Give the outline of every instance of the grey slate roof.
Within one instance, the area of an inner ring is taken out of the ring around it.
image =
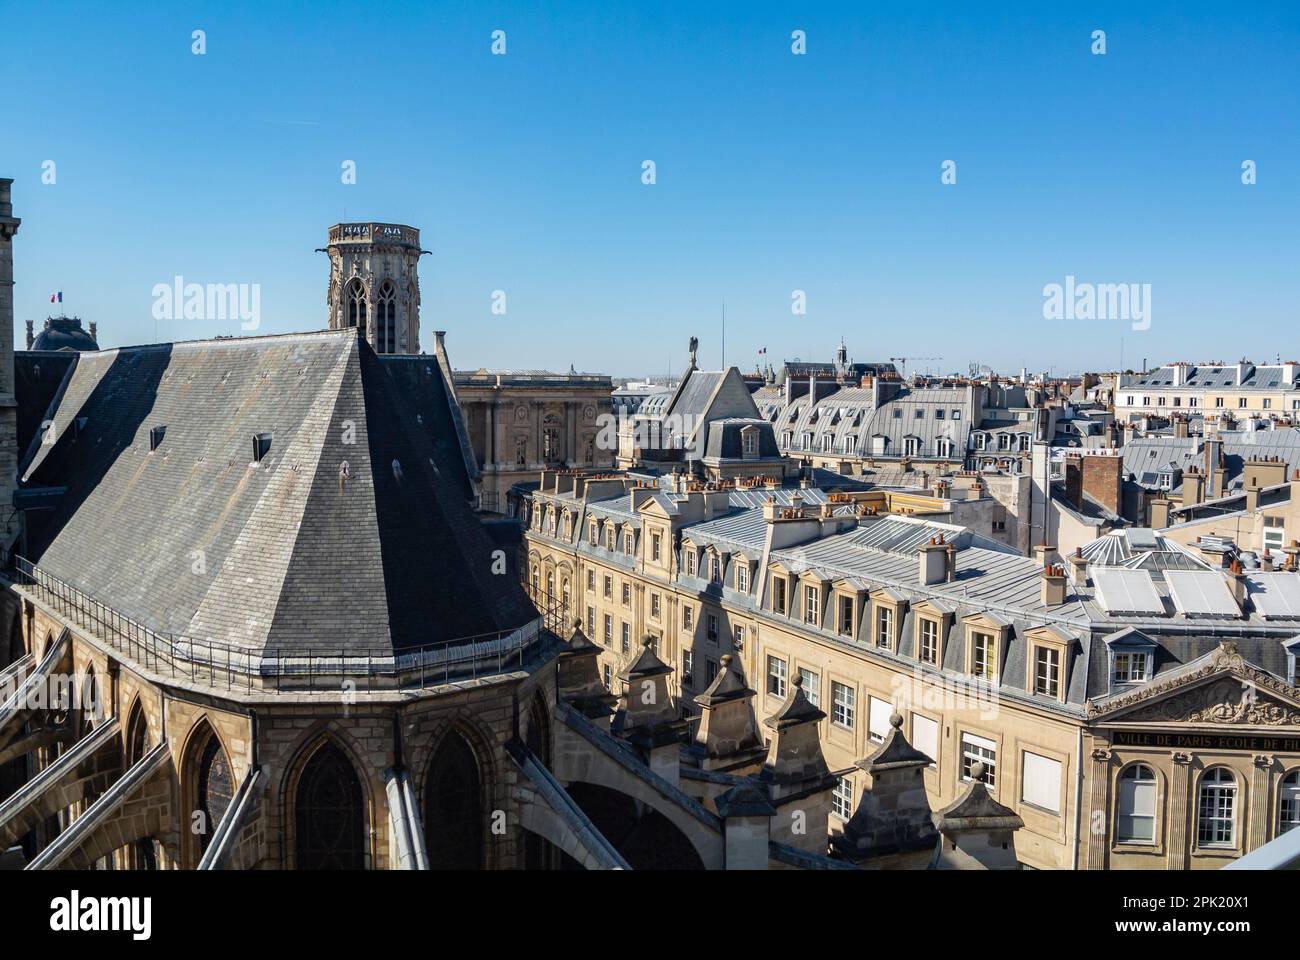
[[[491,574],[491,546],[467,504],[468,482],[443,375],[433,357],[396,376],[352,330],[123,348],[79,355],[53,416],[59,440],[51,446],[32,443],[21,472],[28,487],[68,487],[51,512],[29,515],[29,554],[43,569],[156,631],[266,651],[335,650],[365,653],[404,648],[517,627],[536,615],[512,576]],[[253,462],[253,435],[270,434],[270,449],[260,463]],[[151,428],[166,427],[157,450],[150,451]],[[87,424],[77,437],[67,427],[78,416]]]

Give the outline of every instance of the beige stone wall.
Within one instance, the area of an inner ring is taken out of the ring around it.
[[[512,797],[517,775],[503,748],[514,733],[514,703],[518,699],[523,732],[529,728],[528,712],[538,697],[548,718],[554,701],[554,671],[550,665],[533,676],[509,676],[490,683],[464,682],[382,702],[343,703],[337,694],[288,695],[280,702],[260,691],[256,701],[244,701],[239,691],[214,690],[205,694],[168,686],[164,678],[152,678],[75,630],[67,670],[81,682],[91,668],[102,682],[104,717],[119,716],[123,738],[111,772],[91,768],[101,787],[119,777],[128,744],[130,712],[138,702],[148,724],[150,746],[167,736],[172,758],[165,776],[93,838],[94,859],[111,854],[120,866],[130,866],[131,855],[116,850],[109,841],[144,822],[160,846],[160,867],[193,868],[197,863],[199,849],[189,835],[196,784],[195,752],[200,732],[212,728],[229,759],[235,790],[248,774],[252,757],[255,712],[258,759],[267,779],[238,843],[230,865],[243,868],[285,868],[294,866],[294,789],[303,765],[323,738],[331,738],[353,760],[365,797],[369,868],[386,869],[394,866],[384,774],[396,762],[395,735],[400,733],[402,753],[422,811],[432,755],[453,730],[469,743],[479,765],[486,817],[486,867],[512,869],[520,860],[518,820]],[[40,607],[35,607],[22,628],[40,656],[47,637],[57,637],[63,622]],[[17,606],[15,595],[5,590],[0,610]],[[38,757],[41,766],[54,760],[47,749]],[[77,816],[86,804],[77,802],[67,815]]]
[[[1257,753],[1246,750],[1206,750],[1191,752],[1111,746],[1104,734],[1088,737],[1089,788],[1088,815],[1085,819],[1086,866],[1093,869],[1216,869],[1278,836],[1279,794],[1282,778],[1300,769],[1300,753]],[[1116,839],[1116,798],[1120,774],[1135,763],[1145,764],[1156,774],[1157,792],[1154,842],[1119,843]],[[1198,841],[1198,810],[1201,780],[1206,771],[1222,766],[1232,772],[1236,785],[1234,840],[1230,846],[1201,846]]]
[[[753,704],[760,720],[776,712],[784,700],[767,692],[766,659],[769,653],[787,662],[787,684],[802,666],[820,677],[819,705],[830,715],[832,681],[848,684],[856,691],[856,721],[853,731],[837,727],[829,717],[821,723],[821,745],[831,770],[846,770],[877,747],[868,734],[870,697],[896,702],[905,719],[904,732],[911,737],[914,715],[920,714],[939,723],[939,755],[924,779],[934,810],[956,799],[960,792],[961,738],[962,731],[996,741],[999,773],[993,791],[998,800],[1016,810],[1027,823],[1015,840],[1022,861],[1043,868],[1070,868],[1074,857],[1075,790],[1080,723],[1001,700],[972,700],[945,691],[941,686],[857,654],[829,640],[802,632],[792,620],[786,627],[727,604],[715,604],[676,590],[668,578],[668,567],[658,568],[638,560],[634,571],[582,555],[529,534],[529,563],[540,566],[543,585],[548,570],[574,570],[573,615],[586,624],[588,607],[594,611],[595,631],[590,638],[602,648],[598,663],[614,678],[638,650],[636,639],[645,634],[659,639],[659,655],[676,670],[670,678],[670,692],[696,712],[691,699],[707,687],[709,663],[730,652],[737,657],[749,685],[759,692]],[[1023,756],[1026,750],[1061,763],[1061,808],[1055,813],[1024,803],[1021,797]],[[683,687],[683,650],[693,652],[693,685]],[[851,769],[855,803],[865,784],[865,774]],[[622,652],[621,624],[632,626],[630,651]],[[708,640],[708,616],[718,618],[718,643]],[[602,621],[609,614],[613,624],[613,643],[606,644]],[[650,615],[653,595],[660,596],[660,617]],[[595,591],[587,590],[587,569],[595,571]],[[631,586],[631,604],[622,603],[622,585]],[[742,650],[734,650],[735,628],[742,629]],[[611,597],[604,596],[604,577],[611,577]],[[684,610],[691,610],[691,626],[686,628]],[[839,830],[839,821],[831,817],[831,830]]]

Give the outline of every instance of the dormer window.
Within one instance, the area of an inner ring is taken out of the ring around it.
[[[736,588],[739,592],[746,593],[748,592],[749,571],[747,562],[742,559],[735,561],[736,573],[735,577],[736,583]]]
[[[253,462],[260,463],[269,452],[272,444],[272,433],[259,433],[254,435],[252,439],[253,451]]]
[[[1114,681],[1118,684],[1140,682],[1146,682],[1150,677],[1151,658],[1149,653],[1144,651],[1132,651],[1115,653],[1114,670]]]

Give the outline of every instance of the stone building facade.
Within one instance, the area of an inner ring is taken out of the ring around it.
[[[818,722],[821,752],[840,775],[833,796],[831,830],[842,830],[860,800],[866,781],[859,761],[888,736],[891,713],[900,713],[910,743],[934,760],[921,774],[933,807],[958,800],[977,761],[989,766],[989,794],[1024,821],[1015,841],[1020,862],[1039,868],[1126,867],[1211,868],[1300,824],[1300,719],[1295,655],[1300,652],[1300,576],[1290,572],[1246,574],[1143,531],[1122,531],[1101,538],[1064,565],[1018,556],[1010,548],[950,524],[915,518],[861,515],[849,497],[808,489],[660,485],[643,478],[556,478],[534,494],[527,539],[533,588],[557,592],[578,609],[589,634],[599,646],[601,675],[611,683],[628,659],[631,639],[646,634],[678,672],[672,680],[683,701],[718,675],[722,656],[734,656],[761,712],[778,709],[796,677],[826,716]],[[1129,585],[1146,595],[1148,607],[1135,611],[1124,597]],[[1295,609],[1265,600],[1280,593],[1298,598]],[[1201,591],[1217,603],[1212,614],[1198,605]]]
[[[453,376],[455,389],[479,472],[481,507],[485,512],[506,513],[508,508],[508,491],[516,484],[537,482],[545,469],[603,469],[613,464],[615,450],[602,443],[602,430],[607,436],[612,410],[612,380],[606,375],[480,369],[456,371]]]

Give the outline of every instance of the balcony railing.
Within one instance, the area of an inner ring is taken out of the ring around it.
[[[565,611],[560,601],[546,595],[531,597],[539,615],[521,627],[410,648],[333,648],[326,646],[254,649],[244,645],[153,631],[23,558],[13,555],[10,570],[16,585],[26,590],[70,623],[93,635],[127,659],[154,674],[224,689],[296,689],[352,692],[417,687],[500,674],[518,668],[555,641],[565,626]]]

